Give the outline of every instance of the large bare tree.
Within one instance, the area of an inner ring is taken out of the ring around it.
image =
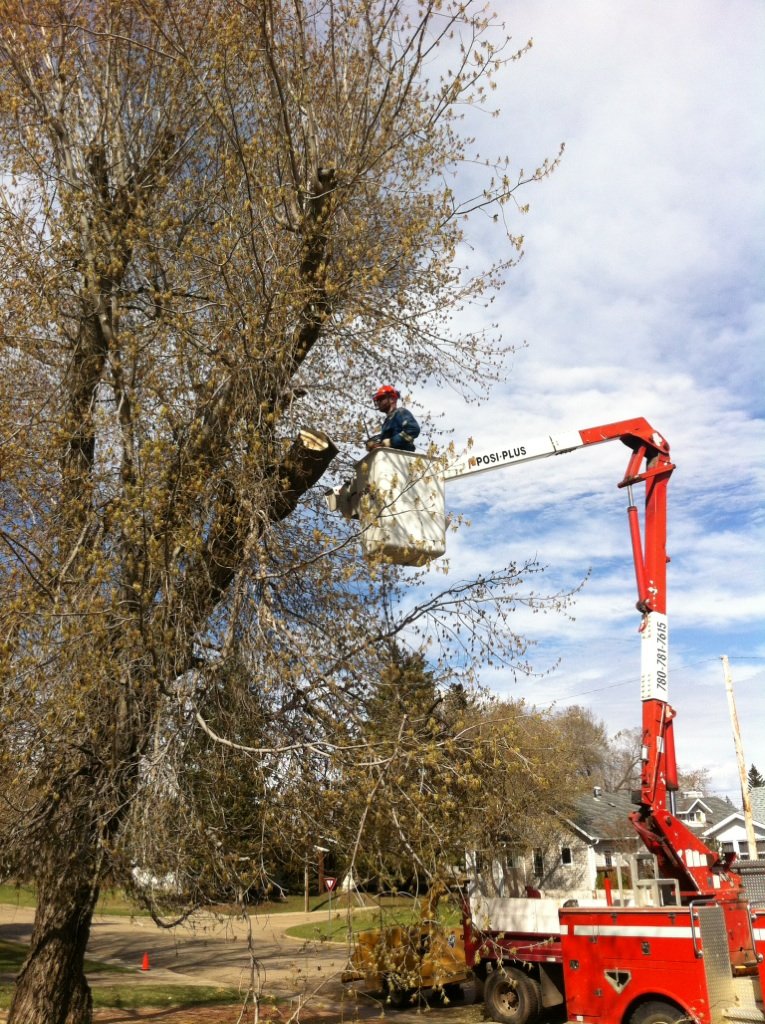
[[[479,100],[493,68],[511,56],[500,31],[467,3],[396,0],[0,0],[0,354],[2,717],[0,836],[6,866],[33,877],[39,898],[30,952],[19,977],[9,1018],[15,1024],[87,1024],[92,1004],[82,965],[93,911],[103,881],[129,877],[135,865],[180,870],[177,854],[225,859],[226,802],[219,797],[226,759],[210,767],[211,748],[248,755],[260,804],[259,834],[290,816],[273,814],[279,786],[311,794],[334,752],[359,744],[358,734],[337,732],[337,716],[353,716],[358,689],[379,667],[378,649],[403,626],[434,635],[454,604],[431,597],[419,614],[396,615],[387,599],[396,571],[360,566],[343,530],[325,518],[315,486],[340,447],[346,457],[361,438],[361,413],[372,386],[389,377],[410,385],[428,379],[482,386],[496,370],[497,340],[455,330],[454,312],[486,298],[521,244],[508,233],[506,256],[471,275],[455,260],[468,213],[508,201],[519,183],[498,172],[465,197],[447,182],[467,152],[456,125],[460,105]],[[466,590],[455,635],[513,660],[523,647],[508,631],[472,631]],[[511,601],[522,571],[512,568],[478,584],[477,625],[489,600]],[[163,853],[158,839],[172,831],[157,811],[182,808]],[[296,808],[290,841],[309,829]]]

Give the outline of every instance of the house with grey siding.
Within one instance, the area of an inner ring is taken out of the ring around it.
[[[507,846],[489,856],[477,853],[472,856],[471,873],[476,880],[476,892],[486,896],[508,897],[540,894],[558,900],[575,899],[588,902],[604,897],[604,880],[607,876],[615,888],[620,881],[627,887],[631,884],[628,869],[631,859],[645,854],[645,849],[628,817],[636,808],[627,792],[607,793],[597,788],[578,798],[567,816],[562,816],[559,833],[543,845],[529,849]],[[743,813],[727,800],[694,792],[676,794],[676,815],[711,848],[741,856],[746,847]],[[765,814],[755,824],[755,832],[765,854]]]

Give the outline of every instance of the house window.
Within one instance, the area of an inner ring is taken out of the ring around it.
[[[604,852],[604,864],[606,869],[609,869],[613,867],[613,860],[611,852]]]
[[[573,863],[573,858],[572,849],[569,847],[565,846],[561,848],[561,861],[562,865],[567,866],[571,866]]]
[[[544,875],[544,859],[543,852],[539,849],[535,849],[533,853],[533,867],[535,875],[540,878]]]
[[[517,867],[517,853],[513,851],[509,846],[502,845],[499,852],[499,857],[503,870],[510,870]]]

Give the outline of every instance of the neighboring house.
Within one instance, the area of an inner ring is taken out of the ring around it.
[[[548,896],[590,899],[603,894],[603,880],[606,875],[616,884],[622,868],[627,866],[629,858],[643,852],[644,848],[628,817],[637,810],[628,792],[606,793],[596,786],[591,792],[578,798],[571,817],[563,820],[571,839],[570,865],[566,863],[565,846],[561,845],[561,860],[556,864],[553,851],[539,884]],[[576,892],[570,892],[570,882],[575,882]],[[562,844],[566,837],[562,834]]]
[[[749,791],[753,817],[754,821],[759,822],[765,822],[765,786],[754,788]],[[758,838],[758,853],[760,858],[765,858],[765,853],[762,849]]]
[[[628,869],[630,858],[646,852],[628,817],[636,808],[627,792],[605,793],[596,787],[588,794],[579,798],[572,813],[562,820],[561,830],[556,839],[539,848],[523,851],[508,847],[490,863],[475,856],[472,865],[479,879],[478,891],[487,896],[522,896],[542,892],[548,897],[563,900],[568,899],[591,900],[604,895],[603,880],[607,875],[616,888],[620,877],[625,888],[631,885]],[[747,850],[743,813],[726,800],[691,792],[676,795],[676,815],[711,848],[734,852],[743,859]],[[755,814],[755,830],[761,857],[765,853],[765,814]]]
[[[489,863],[476,857],[473,865],[478,879],[478,889],[483,895],[504,897],[531,895],[541,891],[546,896],[563,900],[568,899],[591,900],[597,896],[598,881],[604,871],[618,863],[626,863],[626,858],[643,848],[627,816],[635,810],[628,793],[605,794],[597,787],[589,794],[578,799],[573,814],[561,819],[561,829],[556,839],[531,850],[507,848]]]
[[[703,797],[698,794],[694,794],[695,799],[687,808],[688,819],[684,819],[689,826],[698,830],[703,841],[711,848],[723,853],[735,853],[739,860],[750,859],[744,812],[717,798]],[[753,825],[758,854],[761,859],[765,856],[765,800],[762,807],[756,811],[752,800],[753,812]],[[765,795],[765,788],[760,790]]]

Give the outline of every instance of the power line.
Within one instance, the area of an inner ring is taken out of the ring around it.
[[[561,703],[577,699],[577,698],[595,693],[624,687],[635,683],[635,677],[632,676],[623,680],[582,691],[550,701],[548,704]],[[716,665],[719,661],[719,657],[708,657],[684,664],[681,669],[674,669],[674,675],[679,677],[684,671],[689,671],[703,665]],[[745,656],[730,656],[729,661],[765,661],[765,657],[759,656],[749,657]]]

